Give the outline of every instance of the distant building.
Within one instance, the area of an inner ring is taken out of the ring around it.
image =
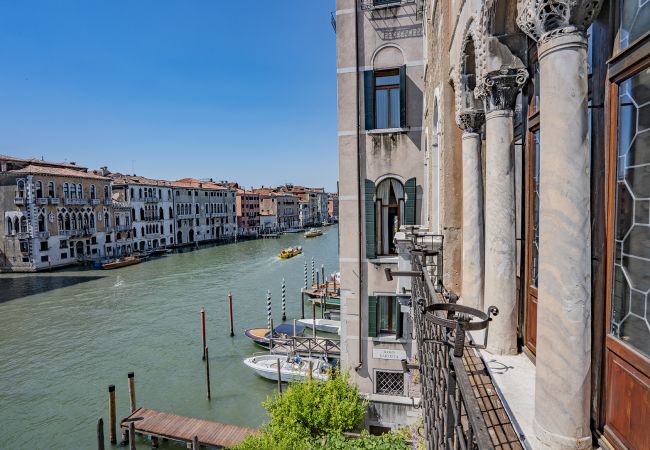
[[[247,191],[237,187],[236,196],[236,209],[238,229],[238,234],[242,236],[250,236],[258,234],[260,230],[260,195],[252,191]]]
[[[328,218],[331,220],[338,220],[338,193],[329,193],[328,196],[327,211],[328,209]]]
[[[100,171],[96,173],[72,163],[56,163],[32,159],[23,159],[0,155],[0,207],[4,216],[0,233],[0,269],[8,271],[34,271],[73,264],[79,260],[98,259],[113,254],[113,237],[110,229],[105,228],[112,215],[111,180]]]

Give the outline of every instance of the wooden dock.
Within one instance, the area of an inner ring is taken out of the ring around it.
[[[128,430],[129,422],[134,422],[136,433],[148,436],[191,444],[193,437],[197,436],[200,444],[215,447],[231,447],[241,443],[247,436],[258,432],[254,429],[186,417],[145,408],[138,408],[130,415],[121,421],[121,428]]]
[[[330,358],[340,358],[340,340],[318,337],[315,338],[311,337],[295,336],[286,338],[275,338],[270,341],[270,349],[271,353],[280,354],[291,354],[305,356],[324,356]]]

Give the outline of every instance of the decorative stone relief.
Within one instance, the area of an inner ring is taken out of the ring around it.
[[[485,100],[485,109],[488,113],[493,111],[504,110],[514,110],[515,108],[517,95],[526,82],[528,77],[528,73],[526,69],[520,68],[515,69],[511,68],[502,68],[501,70],[492,72],[486,75],[481,84],[477,86],[475,94],[478,97],[483,97]]]
[[[599,13],[603,0],[517,0],[517,7],[518,12],[517,25],[529,36],[539,42],[547,33],[561,33],[561,29],[569,28],[573,31],[584,31],[591,23]],[[554,37],[551,34],[548,38]]]
[[[473,133],[478,133],[485,120],[485,115],[483,111],[470,110],[461,111],[458,115],[458,126],[466,132]]]
[[[455,92],[456,122],[459,127],[467,131],[467,125],[469,122],[474,123],[473,119],[468,122],[467,115],[483,115],[482,106],[481,102],[475,96],[470,84],[475,85],[482,76],[482,67],[485,67],[484,60],[484,46],[485,38],[482,34],[480,23],[471,20],[467,23],[461,50],[456,66],[452,71],[452,78]],[[466,73],[466,58],[474,57],[474,73]],[[473,52],[468,53],[469,43],[473,44]],[[473,76],[473,81],[470,83],[469,78]]]

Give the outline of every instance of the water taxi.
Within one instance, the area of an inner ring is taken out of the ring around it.
[[[293,246],[295,247],[291,247],[283,249],[278,255],[279,258],[284,259],[288,259],[298,255],[302,253],[302,247],[300,246]]]
[[[304,237],[309,238],[320,236],[323,234],[321,230],[316,228],[312,228],[305,232]]]
[[[287,356],[270,355],[268,353],[251,357],[244,359],[244,363],[253,370],[260,376],[267,379],[277,381],[278,379],[278,359],[280,366],[280,377],[282,382],[289,382],[306,381],[310,377],[315,380],[326,381],[329,377],[330,364],[323,360],[318,358],[297,356],[293,357]],[[310,362],[311,364],[311,375],[310,372]]]
[[[142,262],[142,259],[136,256],[128,256],[121,258],[102,264],[102,269],[106,269],[106,270],[119,268],[136,264]]]

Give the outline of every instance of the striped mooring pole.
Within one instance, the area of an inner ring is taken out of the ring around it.
[[[312,285],[314,284],[315,280],[315,267],[314,258],[312,257],[311,261],[311,265]]]
[[[272,316],[271,307],[271,294],[270,290],[267,290],[267,316],[268,328],[271,329]]]
[[[304,288],[307,289],[308,285],[308,274],[307,261],[305,261],[304,266]]]
[[[282,281],[281,296],[282,316],[282,322],[286,321],[286,287],[285,280],[283,277]]]

